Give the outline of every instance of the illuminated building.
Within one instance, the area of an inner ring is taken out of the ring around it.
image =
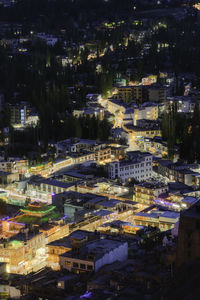
[[[65,238],[63,239],[54,241],[48,244],[46,247],[48,255],[47,260],[47,266],[48,266],[54,270],[59,270],[60,268],[59,260],[59,256],[64,253],[71,250],[71,246],[70,243],[69,238]]]
[[[74,164],[78,164],[92,161],[95,161],[95,153],[87,151],[82,152],[84,153],[76,153],[70,154],[70,157],[72,157],[73,161]]]
[[[51,171],[55,172],[61,169],[69,166],[73,164],[73,159],[69,157],[65,159],[60,159],[55,161],[53,164],[53,170]]]
[[[120,100],[112,99],[108,99],[107,104],[108,105],[107,109],[110,113],[115,115],[116,113],[121,114],[119,113],[123,114],[125,113],[127,106],[125,103],[118,101]]]
[[[141,203],[148,205],[154,204],[154,199],[158,198],[159,196],[160,195],[165,193],[168,191],[168,187],[164,184],[155,182],[145,182],[143,183],[134,185],[135,191],[135,201]]]
[[[115,182],[111,180],[103,178],[101,178],[99,179],[89,180],[83,184],[81,182],[77,184],[77,192],[84,193],[89,193],[96,194],[96,195],[120,200],[120,198],[122,195],[126,195],[129,191],[129,189],[128,188],[118,184]]]
[[[53,214],[54,206],[49,206],[42,204],[34,204],[30,204],[25,208],[22,209],[23,214],[19,215],[12,219],[5,220],[2,222],[3,238],[11,238],[7,241],[5,241],[0,244],[0,261],[7,263],[10,272],[24,274],[28,273],[46,266],[46,259],[45,248],[46,244],[62,238],[69,235],[69,225],[65,223],[65,217],[57,221],[58,220],[52,221],[56,214]],[[51,223],[47,223],[49,219],[51,219]],[[29,228],[26,228],[26,224],[29,224]],[[19,223],[23,220],[26,223]]]
[[[4,285],[0,285],[0,298],[3,299],[7,299],[11,298],[20,299],[21,295],[21,293],[19,289],[9,284],[2,284]]]
[[[125,225],[127,224],[123,225],[122,226],[123,233],[128,234],[134,234],[141,233],[143,230],[143,226],[129,224]]]
[[[195,108],[196,102],[200,107],[200,103],[198,99],[194,96],[176,96],[178,97],[169,98],[169,100],[166,106],[167,111],[169,111],[175,104],[177,108],[177,112],[188,113],[193,113]]]
[[[142,84],[145,85],[150,85],[157,82],[157,75],[154,75],[152,74],[146,77],[143,77],[142,80]]]
[[[55,210],[55,206],[50,206],[43,203],[32,203],[34,204],[30,204],[25,207],[20,209],[20,213],[16,214],[18,215],[10,219],[9,217],[5,218],[1,221],[2,225],[2,233],[4,238],[10,237],[15,235],[20,232],[23,228],[25,228],[27,224],[37,225],[40,224],[47,223],[49,219],[53,220],[58,218],[58,214]]]
[[[134,219],[136,225],[147,226],[158,227],[161,231],[165,231],[174,228],[174,225],[178,222],[179,218],[179,214],[178,212],[166,211],[153,210],[150,212],[139,212],[135,214]]]
[[[70,234],[70,236],[64,237],[66,238],[56,240],[50,243],[46,246],[48,255],[47,260],[47,266],[55,270],[59,270],[60,269],[60,265],[59,263],[60,259],[60,255],[67,252],[72,250],[72,247],[74,247],[78,245],[79,247],[82,246],[88,242],[94,240],[99,239],[99,236],[96,235],[92,232],[80,230],[77,230]]]
[[[133,87],[131,86],[122,86],[124,87],[120,86],[122,87],[118,87],[118,92],[117,97],[118,99],[123,101],[125,102],[129,102],[133,100],[134,99],[133,96]]]
[[[110,144],[111,149],[111,153],[113,157],[114,155],[115,159],[123,159],[125,156],[125,150],[126,150],[128,146],[121,145],[115,144]]]
[[[158,156],[162,156],[163,157],[168,155],[168,151],[167,142],[164,142],[161,137],[154,137],[153,139],[151,138],[146,138],[144,137],[139,139],[139,147],[141,151],[146,151]]]
[[[31,175],[35,175],[46,176],[50,174],[52,170],[52,163],[50,162],[46,162],[48,163],[43,163],[32,166],[31,165],[28,169],[28,173]]]
[[[37,253],[41,248],[44,249],[45,245],[45,238],[43,233],[31,232],[25,229],[25,231],[17,234],[12,239],[7,242],[2,242],[0,245],[0,260],[7,263],[8,269],[10,273],[15,273],[24,274],[28,273],[32,271],[32,264],[31,260],[37,255]]]
[[[111,149],[110,147],[107,147],[100,149],[95,152],[96,161],[98,162],[98,163],[107,161],[111,159]]]
[[[198,181],[199,173],[195,172],[190,169],[188,165],[183,164],[176,162],[178,163],[173,163],[172,161],[168,160],[164,160],[158,159],[158,165],[156,170],[158,174],[162,175],[163,177],[167,177],[170,181],[174,181],[186,184],[187,185],[192,185],[197,184],[198,186],[199,179]]]
[[[118,234],[118,233],[123,235],[124,234],[134,234],[140,233],[142,232],[144,227],[143,226],[135,225],[134,225],[129,222],[118,220],[114,220],[116,221],[104,223],[100,226],[99,226],[97,230],[101,233],[108,234]]]
[[[45,224],[40,226],[39,228],[39,232],[41,232],[45,235],[46,241],[46,243],[49,243],[62,238],[69,235],[69,224],[64,223],[62,217],[60,220],[56,221],[51,221],[51,223]]]
[[[128,133],[129,131],[130,138],[131,136],[134,137],[136,139],[138,139],[142,137],[146,137],[153,138],[156,136],[161,136],[161,129],[156,126],[155,127],[147,128],[141,127],[139,126],[127,125],[123,127]]]
[[[70,184],[56,180],[50,179],[44,179],[40,178],[38,179],[29,181],[27,185],[27,195],[29,195],[31,197],[38,197],[40,200],[41,201],[51,204],[52,202],[52,198],[54,194],[62,193],[66,191],[73,190],[75,190],[75,183],[70,183]]]
[[[139,181],[142,181],[152,177],[152,155],[149,153],[143,153],[138,151],[135,151],[131,152],[127,152],[127,154],[129,158],[128,160],[122,160],[110,163],[108,166],[108,170],[110,178],[113,179],[118,178],[122,180],[123,182],[133,178]]]
[[[4,238],[8,238],[13,236],[20,232],[21,229],[24,228],[25,228],[26,224],[17,222],[14,220],[8,218],[4,218],[1,222],[2,230],[2,237]]]
[[[28,168],[28,160],[22,160],[15,158],[10,158],[6,160],[1,160],[0,163],[0,171],[11,173],[16,173],[23,174],[27,172]]]
[[[118,94],[116,95],[117,99],[127,103],[128,102],[137,100],[138,101],[141,103],[147,101],[148,101],[148,91],[147,87],[143,84],[141,85],[133,85],[121,87],[118,87]]]
[[[137,124],[139,119],[140,120],[146,119],[149,120],[157,120],[158,118],[158,105],[157,105],[153,103],[148,102],[146,103],[145,103],[141,106],[139,108],[135,108],[134,111],[134,118],[133,122],[136,127]]]
[[[55,208],[55,206],[48,206],[44,204],[40,203],[31,203],[33,204],[28,204],[28,206],[24,208],[19,209],[28,216],[32,217],[43,218],[45,216],[49,215]]]
[[[195,3],[193,6],[195,9],[200,10],[200,3]]]

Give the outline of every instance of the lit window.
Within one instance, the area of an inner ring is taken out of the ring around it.
[[[66,263],[66,267],[70,267],[71,266],[71,262],[67,261]]]

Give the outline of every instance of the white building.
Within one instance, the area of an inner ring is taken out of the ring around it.
[[[131,179],[135,179],[139,181],[143,181],[147,179],[152,177],[152,163],[153,157],[150,153],[144,152],[146,153],[143,153],[139,151],[135,151],[131,152],[126,153],[128,154],[129,159],[125,160],[117,161],[110,163],[108,167],[109,177],[112,179],[119,178],[124,182]]]
[[[134,110],[134,118],[133,122],[135,126],[137,125],[137,121],[142,119],[153,120],[157,120],[158,116],[158,105],[154,103],[147,103],[149,102],[145,103],[140,107]]]
[[[84,249],[80,249],[79,254],[73,255],[73,251],[69,251],[61,255],[60,256],[60,265],[62,269],[66,269],[73,272],[78,273],[85,271],[96,272],[105,265],[110,264],[116,261],[125,261],[128,257],[128,243],[124,242],[106,239],[100,239],[102,240],[97,240],[90,242],[85,245]]]

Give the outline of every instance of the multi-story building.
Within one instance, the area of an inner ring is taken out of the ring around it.
[[[27,172],[28,168],[28,160],[24,160],[16,158],[10,158],[6,160],[1,160],[0,163],[0,171],[11,173],[16,173],[23,174]]]
[[[98,163],[107,161],[111,159],[111,147],[102,147],[102,149],[99,149],[95,151],[95,156],[96,160]]]
[[[91,163],[89,162],[95,161],[95,153],[90,151],[83,151],[80,153],[70,153],[69,156],[72,160],[73,164],[82,164],[87,162]]]
[[[134,117],[133,124],[136,126],[138,122],[138,120],[144,120],[142,119],[153,120],[157,120],[158,118],[158,105],[157,105],[154,103],[144,103],[143,105],[138,108],[135,108],[134,113]]]
[[[129,102],[133,100],[133,87],[131,86],[125,86],[121,87],[118,87],[118,91],[117,98],[122,101],[125,102]]]
[[[3,160],[1,161],[0,162],[0,170],[4,172],[9,172],[7,173],[11,172],[9,173],[17,172],[15,162],[10,160],[6,161],[7,160]]]
[[[148,128],[137,126],[129,125],[125,125],[127,126],[123,126],[124,130],[129,133],[129,139],[133,139],[135,140],[140,139],[144,137],[151,138],[153,138],[157,136],[161,136],[161,130],[160,128],[156,126],[152,126]]]
[[[148,91],[149,101],[154,102],[159,102],[159,103],[167,101],[166,100],[166,88],[162,86],[156,84],[149,87]]]
[[[143,153],[139,151],[135,151],[131,152],[127,152],[129,159],[125,159],[118,161],[113,162],[108,165],[109,178],[113,179],[118,178],[122,180],[123,182],[127,181],[131,179],[135,179],[139,181],[143,181],[147,179],[152,177],[152,155],[149,153]]]
[[[48,255],[47,258],[47,266],[55,270],[59,270],[60,269],[60,265],[59,263],[60,259],[60,255],[67,252],[72,250],[72,246],[76,245],[80,247],[90,241],[99,239],[99,236],[94,234],[93,232],[86,231],[80,230],[78,230],[71,233],[70,236],[66,236],[65,238],[61,239],[59,239],[48,244],[46,247]]]
[[[31,197],[39,197],[40,201],[42,201],[51,204],[52,202],[52,198],[54,195],[55,194],[62,193],[69,190],[75,190],[75,183],[72,183],[70,184],[56,180],[50,179],[40,179],[35,181],[33,180],[27,183],[27,195],[29,195]]]
[[[53,269],[54,270],[59,270],[60,268],[59,260],[59,256],[64,253],[71,250],[71,246],[69,240],[69,238],[62,238],[64,239],[54,241],[50,243],[46,246],[48,255],[47,258],[47,266]]]
[[[72,246],[72,250],[60,255],[60,265],[62,269],[67,269],[67,270],[75,273],[90,272],[96,272],[105,265],[110,264],[116,261],[123,261],[127,259],[128,255],[128,246],[127,242],[123,242],[114,240],[105,239],[101,239],[86,243],[84,246],[81,246],[79,241],[75,241]]]
[[[141,226],[147,226],[158,227],[161,231],[165,231],[171,229],[173,229],[175,225],[179,220],[179,215],[181,215],[177,212],[169,211],[154,211],[150,212],[139,212],[135,214],[134,219],[136,225]]]
[[[136,85],[138,86],[134,86],[133,89],[133,99],[138,101],[140,103],[144,103],[142,102],[148,101],[148,90],[147,86],[141,85]]]
[[[176,262],[178,268],[181,265],[186,262],[189,262],[195,259],[199,259],[200,257],[200,245],[199,241],[200,233],[200,202],[198,202],[195,204],[187,210],[183,211],[180,216],[179,228],[178,235],[178,240],[177,249]]]
[[[11,104],[9,105],[10,113],[10,121],[12,125],[25,125],[26,123],[26,121],[30,113],[31,109],[29,104],[25,102],[22,102],[18,104]]]
[[[137,85],[133,86],[130,86],[118,87],[118,92],[117,96],[116,96],[118,100],[120,100],[124,102],[128,102],[137,100],[138,102],[142,103],[146,101],[148,101],[148,90],[146,86],[142,85]]]
[[[168,160],[163,160],[159,159],[158,162],[158,164],[156,170],[158,173],[164,177],[166,177],[171,181],[175,181],[183,183],[187,185],[195,185],[199,184],[199,182],[198,178],[200,175],[198,172],[195,172],[190,169],[189,168],[187,165],[178,163],[173,163],[172,161]]]
[[[20,232],[11,239],[7,241],[0,243],[0,255],[1,261],[7,263],[7,271],[13,273],[26,274],[32,271],[32,260],[41,248],[45,248],[45,237],[43,233],[34,232],[36,231],[31,232],[27,229],[24,229],[24,232]]]
[[[134,185],[135,189],[135,201],[148,205],[150,205],[154,203],[154,201],[153,200],[159,197],[159,195],[166,193],[168,191],[168,187],[164,184],[151,181],[149,182],[145,182],[140,184],[136,184]]]
[[[65,218],[58,219],[59,215],[55,210],[55,206],[51,206],[41,203],[34,203],[20,209],[20,213],[16,217],[8,218],[4,218],[1,222],[1,236],[6,239],[14,236],[20,232],[27,226],[32,227],[38,227],[38,224],[40,224],[39,232],[43,233],[45,237],[45,242],[48,243],[60,239],[69,234],[69,225],[66,223]],[[49,220],[52,222],[47,225],[46,224]]]
[[[161,137],[156,137],[152,139],[150,138],[143,138],[143,140],[140,140],[139,147],[141,151],[146,151],[151,153],[159,157],[164,157],[168,155],[168,151],[167,142],[164,142]]]
[[[55,172],[63,168],[65,168],[73,164],[73,159],[70,157],[68,157],[64,159],[57,159],[53,164],[53,172]]]

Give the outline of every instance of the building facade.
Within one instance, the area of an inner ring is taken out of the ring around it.
[[[149,153],[144,153],[137,151],[135,151],[130,154],[128,160],[122,160],[113,162],[108,165],[109,178],[114,179],[118,178],[120,179],[124,182],[129,180],[131,179],[135,179],[139,181],[143,181],[147,179],[152,177],[152,155]]]

